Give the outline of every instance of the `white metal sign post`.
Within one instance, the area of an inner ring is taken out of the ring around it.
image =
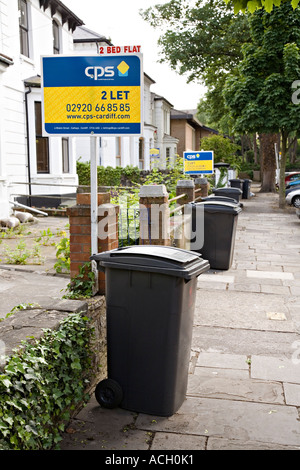
[[[97,169],[97,137],[92,134],[90,138],[90,166],[91,200],[91,254],[96,254],[98,251],[98,192]],[[92,270],[95,276],[94,295],[97,289],[98,283],[98,270],[95,261],[92,261]]]
[[[96,254],[98,250],[98,192],[97,169],[97,136],[141,136],[143,131],[143,77],[142,54],[140,54],[140,46],[125,46],[108,48],[99,51],[99,56],[68,56],[58,55],[46,57],[42,57],[42,96],[43,118],[43,136],[90,136],[90,171],[91,193],[91,254]],[[95,271],[96,277],[99,273]]]

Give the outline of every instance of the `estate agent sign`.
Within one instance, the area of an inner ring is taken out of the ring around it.
[[[142,54],[124,54],[88,56],[51,56],[42,58],[43,115],[44,119],[44,135],[120,135],[140,135],[142,131],[143,77],[142,66]]]
[[[184,173],[190,175],[198,175],[213,174],[214,170],[214,155],[213,151],[200,151],[196,152],[190,151],[192,152],[184,152]]]

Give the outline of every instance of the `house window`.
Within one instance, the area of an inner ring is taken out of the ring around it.
[[[69,139],[67,138],[62,138],[62,165],[63,173],[68,173],[70,172],[69,157]]]
[[[145,139],[141,138],[139,140],[139,169],[143,170],[144,168],[144,140]]]
[[[20,45],[20,50],[21,54],[27,57],[31,56],[30,55],[29,50],[29,27],[28,8],[27,1],[25,0],[18,0],[19,18],[19,23]]]
[[[171,150],[170,147],[167,147],[166,150],[166,162],[169,163],[170,161]]]
[[[121,166],[121,137],[116,137],[116,166]]]
[[[53,54],[60,54],[60,33],[59,26],[56,21],[53,21],[52,26],[53,24]]]
[[[35,116],[36,138],[36,153],[37,169],[37,173],[49,173],[49,139],[42,136],[42,111],[41,102],[35,102]]]

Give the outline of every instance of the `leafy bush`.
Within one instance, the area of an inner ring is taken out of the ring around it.
[[[91,331],[87,323],[89,319],[77,313],[69,315],[60,325],[57,331],[46,329],[41,339],[22,343],[22,349],[9,359],[0,376],[0,449],[19,450],[48,450],[56,447],[61,439],[60,435],[70,417],[70,413],[76,405],[89,397],[85,395],[86,381],[86,375],[91,363],[90,341]]]
[[[146,178],[145,180],[145,184],[165,184],[167,190],[171,198],[176,196],[176,188],[178,180],[186,179],[190,179],[190,176],[184,175],[183,170],[183,158],[178,156],[177,157],[173,165],[168,164],[166,171],[159,170],[154,168]]]
[[[110,166],[106,167],[98,166],[97,169],[98,186],[120,186],[123,178],[125,178],[133,182],[138,183],[140,182],[140,171],[138,167],[126,166],[125,168],[119,167],[114,168]],[[77,163],[77,172],[79,179],[79,185],[90,186],[90,162],[84,163],[79,160]]]
[[[90,298],[93,294],[93,290],[95,282],[95,275],[91,268],[91,262],[87,262],[80,266],[78,275],[71,279],[71,282],[67,286],[66,291],[67,293],[62,298],[75,299]]]
[[[201,139],[201,149],[206,150],[210,150],[214,151],[214,162],[225,162],[230,164],[234,168],[238,169],[241,162],[241,158],[236,155],[237,151],[240,150],[240,146],[234,144],[231,140],[220,135],[213,135]]]
[[[54,265],[54,269],[55,269],[57,273],[69,273],[70,271],[70,239],[67,235],[63,230],[62,235],[62,237],[58,244],[54,245],[56,246],[56,255],[57,261]]]

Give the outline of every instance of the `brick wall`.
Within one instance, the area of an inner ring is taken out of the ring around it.
[[[90,261],[91,251],[91,217],[90,194],[84,193],[77,193],[77,203],[75,206],[68,208],[67,213],[69,217],[70,229],[70,277],[73,278],[79,274],[80,267],[84,264]],[[104,221],[108,222],[106,231],[107,236],[98,239],[98,253],[118,248],[118,207],[110,204],[110,193],[102,193],[98,195],[98,205],[99,209],[98,224]],[[105,294],[105,274],[99,271],[99,294]]]

